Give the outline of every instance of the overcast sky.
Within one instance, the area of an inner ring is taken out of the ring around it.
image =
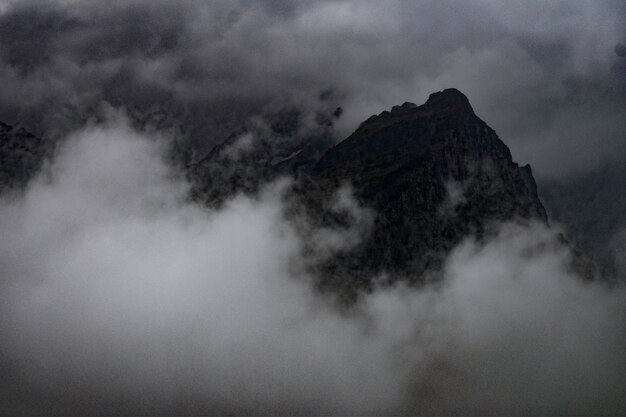
[[[345,111],[336,128],[337,141],[346,136],[365,118],[404,101],[424,102],[430,92],[453,86],[467,94],[478,115],[494,128],[511,148],[516,161],[532,164],[538,177],[569,179],[626,155],[626,59],[622,43],[626,45],[626,7],[621,1],[476,1],[450,2],[445,0],[412,2],[324,1],[211,2],[197,1],[1,1],[0,6],[0,119],[53,137],[78,126],[98,112],[102,101],[127,108],[138,118],[178,128],[202,148],[209,148],[247,118],[282,103],[294,103],[305,111],[314,107],[322,92],[333,90],[332,106],[341,105]]]

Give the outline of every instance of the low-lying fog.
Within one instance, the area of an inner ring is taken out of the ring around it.
[[[568,268],[570,253],[557,243],[558,228],[504,224],[494,240],[480,245],[470,239],[457,247],[446,261],[443,285],[418,289],[397,286],[377,289],[349,310],[338,311],[327,295],[317,294],[301,266],[302,239],[284,215],[281,197],[285,182],[268,184],[258,197],[236,196],[218,212],[188,202],[186,182],[169,167],[163,158],[165,140],[132,129],[122,114],[103,124],[90,126],[68,137],[54,159],[21,195],[4,196],[0,203],[0,412],[5,413],[135,413],[389,414],[393,413],[618,414],[626,412],[626,294],[623,287],[583,282]],[[335,250],[342,235],[350,245],[355,231],[337,232],[327,250]]]

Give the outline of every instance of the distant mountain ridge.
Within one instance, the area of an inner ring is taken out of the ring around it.
[[[605,165],[599,169],[587,173],[567,182],[545,180],[541,182],[540,196],[545,205],[549,215],[550,221],[555,221],[567,227],[568,237],[579,246],[587,254],[593,256],[601,262],[606,262],[607,257],[621,257],[616,251],[622,243],[619,239],[625,234],[626,226],[626,161],[622,160]]]

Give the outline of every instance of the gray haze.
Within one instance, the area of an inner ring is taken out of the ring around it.
[[[601,167],[604,163],[623,160],[626,153],[626,60],[622,51],[626,36],[626,8],[621,1],[549,1],[545,2],[431,1],[409,2],[347,1],[226,1],[19,1],[3,0],[0,4],[0,119],[56,138],[97,115],[101,101],[126,108],[136,121],[171,129],[181,141],[192,143],[196,153],[204,153],[248,118],[288,103],[306,112],[319,105],[320,96],[333,98],[324,106],[343,105],[345,112],[336,128],[337,139],[343,138],[368,116],[408,100],[422,103],[431,92],[454,86],[468,95],[476,112],[499,132],[518,160],[531,163],[538,178],[565,179]]]
[[[418,289],[399,286],[379,288],[351,309],[338,309],[333,300],[312,290],[309,264],[356,243],[367,233],[373,212],[357,205],[345,187],[332,203],[355,216],[355,228],[344,230],[321,229],[285,216],[282,198],[287,179],[266,185],[258,196],[236,195],[215,211],[188,201],[189,183],[169,164],[172,145],[195,161],[246,123],[289,108],[304,114],[306,136],[316,129],[315,115],[344,108],[332,127],[335,142],[344,138],[369,116],[406,100],[423,103],[431,92],[454,86],[468,96],[476,113],[497,131],[519,163],[531,163],[542,193],[561,214],[557,219],[614,251],[618,276],[626,278],[626,202],[620,196],[626,164],[626,6],[620,1],[305,1],[164,1],[0,0],[0,120],[59,142],[56,153],[23,193],[0,196],[0,414],[215,414],[219,413],[258,414],[626,414],[626,291],[621,284],[584,283],[570,270],[571,253],[559,243],[560,226],[503,224],[492,240],[482,243],[467,239],[448,256],[440,285]],[[228,151],[235,160],[256,136],[243,134]],[[463,200],[462,185],[450,184],[446,210]]]
[[[392,413],[620,414],[625,412],[626,291],[621,286],[610,290],[599,284],[585,284],[568,269],[570,253],[557,242],[557,231],[538,224],[524,227],[507,223],[493,240],[480,245],[470,239],[459,246],[448,259],[442,284],[419,290],[399,286],[377,290],[349,311],[340,311],[311,289],[299,248],[305,243],[283,213],[280,197],[285,183],[270,184],[258,198],[235,197],[219,211],[207,211],[185,199],[186,184],[164,162],[162,153],[167,139],[136,131],[124,115],[110,114],[107,123],[89,126],[69,137],[52,162],[29,186],[23,195],[0,200],[0,301],[0,362],[2,370],[0,404],[1,414],[32,413],[146,414],[153,413],[371,414]],[[316,241],[330,252],[355,243],[354,236],[366,231],[349,230]],[[337,204],[358,217],[368,217],[345,190],[337,197]]]

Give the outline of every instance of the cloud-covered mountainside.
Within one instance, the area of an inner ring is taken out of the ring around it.
[[[371,414],[626,414],[626,202],[623,197],[626,162],[626,8],[621,1],[550,1],[533,3],[431,0],[417,2],[344,0],[296,1],[172,1],[0,0],[0,253],[0,415],[79,414]]]
[[[0,346],[0,404],[3,413],[205,413],[352,413],[568,413],[624,413],[625,289],[584,282],[571,268],[571,252],[541,219],[525,225],[504,222],[486,239],[465,238],[444,259],[439,281],[414,288],[401,281],[376,288],[346,309],[315,289],[311,262],[320,262],[366,238],[370,222],[362,220],[334,229],[293,214],[289,180],[277,180],[261,187],[257,195],[232,194],[217,208],[209,209],[189,199],[189,183],[167,163],[164,137],[135,130],[122,114],[72,133],[22,194],[8,193],[0,202],[1,341]],[[355,219],[367,219],[373,209],[361,206],[350,188],[339,188],[331,205]]]
[[[609,198],[608,217],[615,218],[615,227],[606,227],[602,210],[569,209],[583,204],[566,201],[571,183],[594,184],[600,176],[602,190],[618,190],[626,168],[626,59],[624,55],[626,10],[623,1],[543,1],[536,3],[431,0],[418,2],[346,0],[320,1],[250,1],[142,0],[98,2],[81,0],[0,0],[0,120],[53,142],[106,113],[107,106],[125,109],[136,127],[166,130],[176,143],[180,164],[198,163],[217,145],[253,129],[248,144],[258,139],[270,148],[277,129],[284,139],[278,161],[305,142],[310,145],[295,163],[305,164],[317,158],[328,142],[335,143],[356,129],[358,124],[373,114],[409,99],[421,102],[432,92],[455,86],[472,98],[472,106],[505,140],[518,160],[531,164],[552,217],[566,223],[569,228],[607,236],[606,241],[616,242],[626,224],[626,206]],[[584,200],[594,200],[596,188],[592,186],[581,191]],[[575,232],[579,244],[586,245],[590,239]],[[237,185],[238,177],[219,171]],[[618,169],[605,176],[607,165]],[[277,117],[285,124],[275,130]],[[547,194],[563,196],[558,202]]]

